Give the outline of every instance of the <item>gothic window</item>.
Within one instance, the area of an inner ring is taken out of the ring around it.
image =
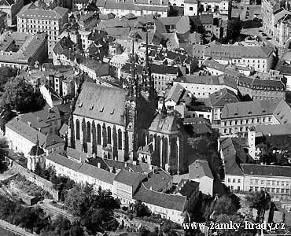
[[[100,145],[101,145],[101,125],[99,124],[97,124],[97,144]]]
[[[87,132],[87,137],[86,141],[89,142],[91,142],[91,125],[89,121],[87,123],[87,130],[86,134]]]
[[[108,144],[111,144],[111,128],[109,125],[107,128],[108,142]]]
[[[79,140],[80,140],[80,123],[78,119],[76,121],[76,139]]]
[[[118,133],[118,149],[120,149],[121,151],[122,147],[122,132],[119,128]]]

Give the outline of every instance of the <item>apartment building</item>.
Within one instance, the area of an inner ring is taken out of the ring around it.
[[[248,77],[240,76],[238,79],[238,89],[240,92],[242,96],[248,95],[254,100],[258,100],[267,99],[265,100],[274,99],[285,99],[285,86],[281,80],[261,79]]]
[[[63,26],[67,23],[68,19],[68,9],[60,7],[57,7],[52,10],[48,9],[44,9],[35,5],[34,3],[30,3],[22,8],[22,9],[17,15],[17,28],[18,32],[25,33],[35,34],[41,32],[45,32],[48,36],[48,49],[49,57],[52,58],[52,51],[54,47],[58,41],[58,37],[63,30]]]
[[[206,76],[190,75],[186,75],[186,76],[179,78],[178,78],[172,83],[174,84],[178,83],[183,87],[190,92],[197,98],[208,98],[211,94],[220,90],[224,88],[226,88],[232,91],[236,94],[237,94],[237,88],[236,81],[230,77],[226,75],[214,76]]]
[[[102,2],[97,2],[97,6],[98,6],[102,14],[107,14],[112,13],[116,15],[117,17],[121,17],[126,15],[129,14],[134,14],[135,16],[150,15],[158,15],[164,17],[168,16],[167,15],[168,4],[168,0],[127,0],[123,1],[117,0],[106,0]]]
[[[272,195],[282,194],[286,195],[290,195],[291,191],[291,167],[283,166],[264,165],[248,164],[241,164],[241,168],[244,174],[244,191],[256,191],[265,190]]]
[[[291,121],[291,109],[287,103],[283,100],[272,99],[274,100],[259,100],[247,102],[243,102],[233,103],[226,104],[222,110],[221,119],[220,133],[223,135],[237,135],[239,134],[245,136],[247,135],[247,131],[252,127],[259,125],[284,124],[289,124]]]
[[[255,46],[248,46],[236,44],[231,45],[221,44],[214,44],[208,45],[205,49],[204,54],[204,58],[211,58],[218,62],[222,64],[233,64],[239,66],[252,68],[256,71],[263,72],[268,72],[273,65],[273,57],[274,49],[268,46],[260,45],[262,46],[253,45]]]
[[[22,33],[14,32],[12,33],[7,31],[0,36],[0,67],[8,67],[24,69],[29,66],[33,66],[37,63],[44,61],[47,57],[47,37],[44,33],[40,33],[32,35],[26,33]]]
[[[16,25],[17,21],[17,19],[16,17],[18,12],[20,11],[24,4],[24,1],[22,0],[2,0],[0,3],[0,11],[4,12],[7,14],[6,17],[7,21],[7,25],[11,27],[11,26]]]

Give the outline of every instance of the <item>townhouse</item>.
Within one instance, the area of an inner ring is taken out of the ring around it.
[[[48,36],[48,49],[49,57],[52,58],[52,51],[54,47],[58,41],[58,37],[63,30],[63,26],[68,22],[68,9],[60,7],[57,7],[52,10],[39,7],[34,4],[36,3],[31,3],[24,6],[21,10],[17,15],[17,32],[24,33],[35,34],[39,32],[45,32]]]
[[[236,135],[240,134],[244,136],[247,135],[247,132],[251,127],[259,125],[284,124],[289,124],[291,121],[291,109],[289,105],[283,100],[272,99],[274,100],[258,100],[247,102],[242,102],[232,103],[226,104],[222,110],[221,119],[220,133],[223,135]]]

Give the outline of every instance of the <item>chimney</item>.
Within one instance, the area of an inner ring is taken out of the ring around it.
[[[31,127],[31,122],[27,121],[29,122],[27,122],[29,127]]]
[[[101,168],[101,163],[99,162],[98,161],[97,166],[100,170]]]
[[[137,164],[136,161],[133,161],[133,165],[136,165]]]
[[[124,166],[127,167],[128,165],[127,161],[126,163],[125,161]]]

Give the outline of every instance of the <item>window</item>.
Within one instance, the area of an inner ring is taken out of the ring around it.
[[[122,148],[122,132],[119,128],[118,133],[118,149],[121,150]]]
[[[231,180],[232,179],[228,178],[228,182],[231,182]]]
[[[238,183],[242,182],[240,181],[242,180],[238,179]]]
[[[108,142],[108,144],[111,144],[111,128],[109,125],[107,128]]]
[[[100,145],[101,145],[101,125],[99,124],[97,124],[97,144]]]
[[[236,182],[234,178],[233,181],[234,184]]]
[[[261,180],[261,184],[264,184],[264,180]]]
[[[80,123],[78,119],[76,121],[76,139],[79,140],[80,140]]]
[[[193,7],[189,7],[189,10],[192,11],[193,11]]]
[[[91,142],[91,125],[89,121],[87,123],[87,130],[86,135],[87,133],[87,140],[86,138],[87,142]]]

